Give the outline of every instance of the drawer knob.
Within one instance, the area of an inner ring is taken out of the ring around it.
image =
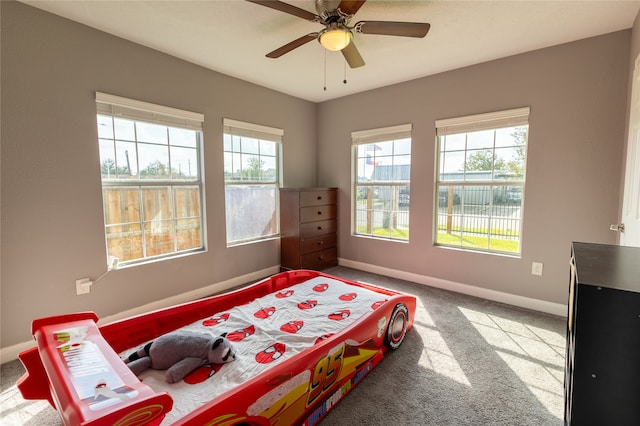
[[[322,196],[317,196],[317,200],[322,200]]]
[[[318,215],[322,215],[322,211],[318,211],[317,213]]]
[[[324,241],[318,241],[317,244],[318,245],[320,246],[324,244]]]
[[[318,226],[317,229],[318,230],[323,230],[323,227],[322,226]]]

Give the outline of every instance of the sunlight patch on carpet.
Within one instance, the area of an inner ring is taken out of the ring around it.
[[[538,400],[551,414],[560,419],[564,417],[564,367],[565,339],[561,334],[553,332],[531,325],[466,308],[459,307],[460,311],[470,322],[477,331],[496,352],[505,363],[527,387]]]
[[[16,385],[14,385],[0,392],[0,423],[3,425],[16,425],[14,426],[29,424],[33,422],[32,418],[36,416],[43,410],[53,410],[47,401],[30,401],[27,403],[22,397]]]
[[[418,362],[420,366],[467,386],[471,385],[463,370],[443,338],[439,331],[435,328],[435,324],[428,314],[425,310],[417,310],[414,326],[419,332],[424,341],[424,348]]]

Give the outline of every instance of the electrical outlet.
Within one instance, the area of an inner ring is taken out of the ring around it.
[[[532,267],[531,272],[533,275],[542,276],[543,272],[543,263],[537,262],[532,262]]]
[[[76,280],[76,294],[79,295],[86,294],[90,293],[90,288],[93,283],[90,278],[84,278],[82,279]]]

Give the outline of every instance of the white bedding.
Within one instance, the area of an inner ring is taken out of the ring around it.
[[[200,320],[182,329],[210,333],[216,336],[225,333],[236,349],[236,361],[214,368],[220,369],[207,378],[207,370],[200,369],[179,383],[169,384],[165,381],[164,371],[147,370],[140,375],[140,379],[156,391],[169,393],[174,401],[174,408],[163,421],[163,425],[170,424],[214,398],[279,363],[312,346],[320,336],[335,334],[365,314],[374,310],[377,303],[387,300],[385,295],[325,277],[317,277],[278,292],[256,299],[251,302]],[[126,356],[137,348],[133,348],[120,354]],[[199,383],[188,384],[199,380],[204,380]]]

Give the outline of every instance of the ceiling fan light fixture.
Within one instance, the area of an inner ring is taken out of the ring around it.
[[[351,41],[352,37],[352,33],[348,30],[337,28],[332,29],[328,29],[322,32],[319,38],[321,45],[328,50],[333,51],[339,51],[343,49],[348,46]]]

